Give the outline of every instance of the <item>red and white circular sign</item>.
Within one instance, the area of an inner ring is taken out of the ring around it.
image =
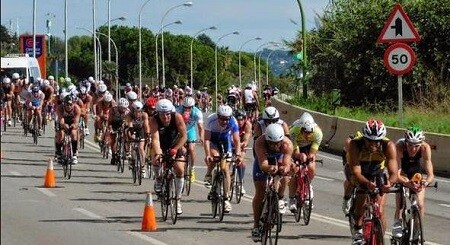
[[[416,61],[416,57],[414,52],[412,48],[408,45],[403,43],[395,43],[388,47],[384,54],[384,64],[391,74],[398,75],[402,75],[407,73],[411,71]]]

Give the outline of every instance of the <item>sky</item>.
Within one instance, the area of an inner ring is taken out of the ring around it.
[[[191,0],[193,4],[191,7],[176,7],[169,11],[173,7],[188,2],[180,0],[149,0],[142,10],[141,25],[155,33],[160,30],[162,19],[164,25],[180,20],[184,23],[180,25],[169,25],[164,30],[174,34],[180,34],[192,36],[204,28],[215,26],[218,30],[209,30],[205,32],[215,43],[222,37],[219,43],[220,46],[226,46],[237,52],[241,48],[245,51],[253,52],[266,42],[280,42],[284,40],[294,40],[297,32],[300,28],[300,11],[296,0]],[[108,19],[108,1],[110,5],[110,13],[111,25],[139,26],[139,12],[146,0],[66,0],[68,7],[68,36],[81,35],[90,35],[87,31],[78,28],[93,29],[93,2],[95,2],[95,26],[107,25]],[[1,0],[1,24],[14,33],[19,29],[19,33],[33,33],[33,0]],[[47,34],[46,22],[51,19],[51,26],[50,33],[64,39],[64,6],[65,0],[36,0],[36,34]],[[316,28],[316,16],[322,14],[330,0],[301,0],[306,18],[306,29]],[[238,30],[239,35],[222,36]],[[246,41],[260,36],[262,40]],[[116,19],[120,17],[125,17],[124,22]]]

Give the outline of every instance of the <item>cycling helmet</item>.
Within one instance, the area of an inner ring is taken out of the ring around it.
[[[13,73],[12,75],[12,79],[19,79],[20,77],[18,73]]]
[[[425,138],[424,134],[421,128],[416,126],[412,126],[407,129],[405,133],[405,139],[408,143],[417,144],[421,143]]]
[[[43,86],[44,88],[50,85],[50,84],[49,80],[46,80],[46,78],[43,82]]]
[[[6,84],[10,84],[11,83],[11,79],[7,77],[3,78],[3,83]]]
[[[227,117],[231,117],[233,112],[232,108],[230,106],[226,105],[223,105],[219,106],[219,107],[217,111],[217,115],[220,116]]]
[[[278,110],[274,107],[272,106],[268,106],[270,107],[266,107],[264,111],[262,113],[262,119],[264,120],[279,119],[279,114]]]
[[[362,130],[363,132],[364,137],[370,140],[379,140],[383,139],[386,135],[386,129],[382,121],[380,120],[369,119],[371,120],[367,121]]]
[[[65,80],[65,81],[69,83],[70,81],[71,83],[71,78],[70,77],[66,77]]]
[[[157,102],[156,107],[156,111],[159,112],[167,113],[168,112],[174,112],[175,109],[171,101],[167,99],[161,99]]]
[[[252,84],[250,83],[248,83],[245,88],[248,89],[252,89]]]
[[[67,104],[73,104],[73,97],[69,94],[67,94],[64,98],[64,103]]]
[[[234,117],[237,119],[244,119],[246,118],[246,114],[245,111],[240,110],[236,110],[234,113]]]
[[[306,132],[313,132],[313,130],[316,125],[316,124],[311,114],[307,112],[304,112],[300,117],[299,119],[294,122],[294,125],[296,125],[300,126],[301,130],[305,131]]]
[[[119,99],[118,106],[123,108],[127,108],[129,107],[129,103],[127,99],[122,97],[122,98]]]
[[[106,93],[104,96],[104,101],[107,102],[111,102],[113,98],[113,97],[110,93]]]
[[[131,100],[137,100],[137,93],[133,91],[131,91],[126,94],[128,99]]]
[[[54,80],[54,76],[50,75],[48,78],[48,80]]]
[[[143,106],[142,102],[138,101],[134,101],[132,105],[132,108],[136,111],[141,111],[143,107]]]
[[[71,93],[74,93],[72,92],[76,91],[76,86],[72,84],[69,86],[68,85],[67,91]]]
[[[86,94],[87,92],[87,88],[85,87],[81,87],[80,90],[80,94]]]
[[[91,76],[89,77],[88,78],[89,83],[90,82],[94,82],[94,78]]]
[[[157,101],[156,100],[154,97],[149,97],[146,102],[146,103],[149,108],[153,108],[153,110],[156,106]]]
[[[195,104],[195,99],[189,96],[187,97],[185,97],[183,101],[183,107],[193,107]]]
[[[105,84],[103,80],[101,80],[97,83],[100,85],[101,84]]]
[[[98,87],[99,92],[102,93],[106,92],[107,90],[107,86],[104,84],[100,84]]]
[[[32,92],[35,93],[39,92],[39,90],[40,90],[38,86],[33,86],[32,88]]]
[[[186,85],[185,90],[186,95],[192,95],[193,91],[192,90],[188,85],[187,87]]]
[[[60,95],[60,99],[64,101],[65,97],[70,93],[68,93],[65,91],[61,91]]]
[[[165,95],[169,97],[173,95],[173,93],[172,89],[168,88],[165,90]]]
[[[270,124],[270,125],[266,127],[265,134],[265,138],[267,141],[274,142],[279,142],[283,140],[284,138],[284,130],[282,126],[278,124]]]

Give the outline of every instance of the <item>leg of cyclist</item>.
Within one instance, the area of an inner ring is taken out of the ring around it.
[[[140,138],[139,147],[139,151],[141,166],[141,172],[142,178],[145,178],[146,173],[145,162],[145,146],[146,142],[144,137],[142,137]]]
[[[190,158],[190,162],[192,170],[192,176],[189,176],[189,178],[191,182],[195,181],[194,176],[195,176],[194,172],[195,170],[194,166],[195,166],[196,155],[195,148],[195,143],[190,142],[189,144],[188,142],[188,149]],[[188,137],[189,139],[189,136]],[[189,143],[189,140],[188,141]]]
[[[42,135],[43,131],[42,133],[42,120],[43,122],[42,117],[42,106],[40,106],[35,109],[35,114],[37,118],[38,122],[39,131],[39,135]]]
[[[59,161],[61,157],[62,153],[63,140],[65,135],[64,134],[64,130],[62,125],[61,125],[56,132],[55,137],[55,158],[56,162],[60,162]]]
[[[343,182],[344,189],[343,206],[342,206],[344,214],[346,215],[349,213],[351,206],[351,199],[352,191],[354,187],[353,183],[351,181],[351,172],[349,168],[348,164],[345,164],[344,171],[345,177],[344,184]]]
[[[403,211],[402,199],[403,199],[402,193],[395,193],[396,207],[396,209],[394,215],[394,222],[392,228],[392,235],[397,238],[401,238],[403,236],[402,227],[402,222],[401,215]]]
[[[105,139],[106,137],[106,142],[108,142],[112,153],[112,158],[111,156],[110,164],[113,165],[115,164],[116,155],[117,151],[117,146],[116,137],[117,133],[115,131],[113,134],[113,129],[110,127],[107,128],[106,133]]]
[[[72,150],[72,156],[73,154],[72,160],[72,164],[74,164],[74,165],[78,163],[78,159],[77,153],[78,155],[78,148],[77,150],[78,144],[78,124],[74,126],[70,129],[71,138]]]
[[[176,160],[177,160],[174,165],[175,177],[176,175],[175,184],[176,189],[177,207],[177,214],[182,214],[181,198],[184,182],[184,171],[186,162],[185,161],[185,156],[182,154],[186,151],[184,150],[186,149],[180,148],[177,153]]]
[[[297,183],[297,179],[296,174],[300,169],[300,168],[297,164],[293,164],[291,170],[290,176],[291,176],[289,183],[289,199],[288,206],[290,211],[293,212],[297,212],[297,205],[295,197],[295,195],[297,191],[298,186]]]
[[[101,120],[100,116],[96,115],[94,119],[94,128],[95,132],[94,137],[94,141],[97,142],[99,141],[99,133],[101,130],[101,124],[102,120]]]
[[[253,219],[254,223],[252,233],[252,238],[254,242],[258,242],[260,240],[259,219],[261,215],[262,209],[262,204],[264,197],[264,195],[266,184],[267,175],[260,169],[259,164],[255,158],[253,165],[253,181],[255,189],[255,193],[252,201],[253,215]]]

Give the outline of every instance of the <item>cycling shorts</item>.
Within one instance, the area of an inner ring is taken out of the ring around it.
[[[245,111],[256,111],[257,105],[256,107],[256,103],[246,103],[244,106]]]
[[[187,130],[187,141],[188,143],[197,141],[197,132],[195,127],[190,128],[192,129]]]

